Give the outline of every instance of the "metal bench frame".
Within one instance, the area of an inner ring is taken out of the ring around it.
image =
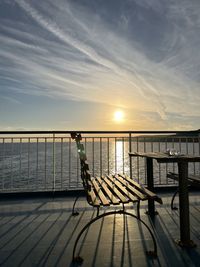
[[[188,178],[188,187],[200,187],[200,176],[194,175],[189,175]],[[176,210],[179,209],[175,206],[174,205],[174,201],[177,194],[178,192],[179,194],[179,188],[177,188],[172,197],[171,202],[171,208],[172,210]],[[178,182],[179,181],[179,177],[177,173],[176,173],[171,172],[167,173],[167,178],[169,178]]]
[[[147,251],[147,254],[153,257],[157,257],[157,248],[156,241],[154,235],[152,231],[146,223],[141,219],[140,214],[140,202],[145,200],[152,199],[162,204],[162,199],[152,192],[134,180],[124,175],[118,174],[106,176],[98,177],[92,177],[89,171],[89,166],[87,162],[87,159],[83,144],[81,142],[82,138],[80,133],[72,132],[71,136],[76,142],[78,153],[80,158],[81,170],[81,176],[84,190],[86,195],[87,201],[93,207],[97,208],[97,212],[96,217],[88,222],[82,229],[79,233],[75,241],[73,251],[72,261],[81,264],[83,260],[80,256],[76,256],[76,248],[79,240],[82,235],[89,226],[98,220],[104,217],[111,215],[118,214],[122,214],[130,216],[136,219],[142,223],[147,229],[153,241],[154,250]],[[107,212],[99,215],[99,211],[100,207],[115,205],[119,205],[122,204],[122,209]],[[137,216],[125,210],[125,204],[130,203],[137,203]],[[78,212],[75,211],[75,206],[79,196],[75,200],[72,210],[72,215],[78,215]]]

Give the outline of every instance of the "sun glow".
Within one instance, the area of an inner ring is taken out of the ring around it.
[[[114,114],[114,120],[117,122],[122,122],[124,119],[124,112],[119,110],[117,111],[115,111]]]

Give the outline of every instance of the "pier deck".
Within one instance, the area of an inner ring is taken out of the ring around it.
[[[80,255],[84,257],[84,261],[82,266],[109,267],[135,266],[139,267],[152,266],[186,266],[199,266],[200,258],[200,201],[199,192],[194,191],[190,193],[190,213],[191,235],[192,240],[197,244],[197,247],[192,249],[184,249],[178,246],[174,240],[179,236],[179,212],[170,210],[171,193],[166,192],[159,193],[163,200],[164,205],[155,205],[159,214],[152,220],[145,214],[146,204],[141,204],[141,214],[142,218],[154,231],[158,247],[158,259],[152,259],[145,255],[145,250],[152,247],[152,241],[148,234],[138,221],[131,218],[120,216],[107,217],[93,225],[84,236],[79,245]],[[34,197],[28,198],[1,199],[0,206],[0,266],[27,266],[57,266],[66,267],[76,266],[71,264],[72,250],[75,239],[79,231],[91,218],[95,216],[95,210],[87,204],[84,197],[76,204],[80,212],[79,216],[71,217],[71,208],[73,204],[74,197]],[[135,210],[132,206],[128,206],[128,211],[135,212]]]

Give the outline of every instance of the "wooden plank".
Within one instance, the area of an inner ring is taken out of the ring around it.
[[[140,184],[134,180],[129,177],[125,175],[119,174],[119,176],[120,176],[126,180],[131,184],[137,188],[137,189],[143,193],[147,192],[146,191],[145,189],[147,189]],[[155,193],[152,194],[155,195]]]
[[[178,181],[179,179],[178,174],[169,172],[168,174],[167,172],[167,177],[173,180]]]
[[[190,179],[196,183],[200,183],[200,176],[196,175],[190,175],[189,174],[188,179]]]
[[[128,200],[127,197],[122,194],[116,187],[115,184],[112,183],[108,178],[109,177],[104,177],[104,180],[107,184],[110,189],[115,195],[115,196],[119,198],[121,203],[127,203],[129,202],[129,198]]]
[[[129,191],[127,190],[125,186],[124,186],[116,179],[114,178],[116,177],[108,176],[107,176],[114,185],[115,183],[115,187],[116,185],[120,191],[126,196],[131,200],[129,201],[134,201],[132,202],[138,201],[138,198]]]
[[[142,199],[142,201],[147,199],[147,195],[142,193],[143,192],[140,192],[137,188],[132,186],[128,181],[123,179],[123,178],[118,175],[115,175],[115,178],[122,184],[132,192],[132,194],[136,195],[141,201]]]
[[[100,177],[96,177],[96,179],[99,183],[100,185],[104,190],[111,201],[113,205],[119,204],[120,202],[120,200],[114,196],[116,195],[113,194],[113,192],[111,192],[108,186],[104,180],[104,179]]]
[[[111,205],[110,204],[110,202],[104,194],[100,187],[99,186],[99,185],[95,179],[96,178],[92,177],[91,180],[92,185],[94,186],[95,192],[101,201],[102,203],[102,205],[107,206]]]
[[[189,174],[188,177],[188,182],[191,183],[195,183],[193,184],[200,183],[200,176],[196,175]],[[174,180],[179,181],[179,177],[177,173],[175,173],[169,172],[168,174],[167,172],[167,177]]]
[[[140,184],[129,177],[124,175],[119,174],[119,176],[120,176],[126,180],[133,185],[139,190],[143,193],[147,195],[149,198],[153,198],[153,199],[161,204],[162,204],[162,199],[155,194],[155,193],[144,187]]]
[[[90,202],[91,200],[91,203],[89,202],[90,205],[97,207],[99,207],[101,204],[100,200],[98,199],[93,189],[89,190],[88,189],[87,194],[88,195]]]

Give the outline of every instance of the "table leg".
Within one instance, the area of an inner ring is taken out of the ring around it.
[[[149,190],[154,191],[154,187],[153,174],[153,159],[151,158],[146,158],[147,170],[147,186]],[[150,199],[148,201],[148,209],[147,214],[150,214],[148,215],[152,216],[159,214],[155,211],[155,207],[154,200]]]
[[[195,246],[194,242],[190,239],[190,226],[189,209],[189,205],[188,186],[188,178],[187,180],[188,174],[188,162],[178,162],[179,180],[179,202],[180,222],[180,239],[178,242],[179,245],[185,247],[193,247]]]

